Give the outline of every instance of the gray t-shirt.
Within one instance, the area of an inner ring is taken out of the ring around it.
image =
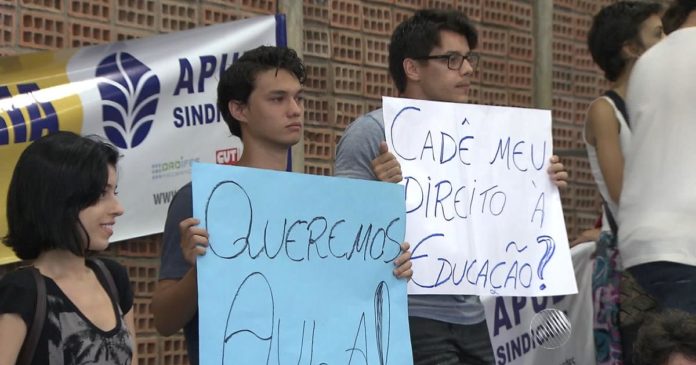
[[[335,169],[335,176],[373,180],[377,179],[372,170],[371,161],[379,155],[379,144],[386,139],[385,136],[382,109],[378,109],[362,116],[351,123],[346,129],[337,147]],[[452,295],[410,295],[408,300],[409,306],[409,316],[427,318],[450,323],[466,325],[479,323],[485,320],[484,309],[477,296]]]

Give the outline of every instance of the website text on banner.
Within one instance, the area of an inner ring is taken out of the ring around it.
[[[547,170],[552,148],[550,111],[473,105],[384,97],[383,102],[386,138],[391,150],[397,157],[403,169],[407,215],[406,240],[412,244],[414,275],[409,285],[409,294],[461,294],[533,296],[571,294],[577,292],[558,189],[551,182]]]
[[[231,137],[216,107],[216,87],[221,73],[245,51],[261,45],[275,45],[278,22],[275,16],[265,16],[147,38],[54,52],[44,52],[0,58],[0,198],[0,207],[4,207],[11,172],[21,151],[32,141],[49,132],[63,130],[104,137],[119,148],[123,156],[120,163],[119,183],[120,197],[126,212],[119,220],[114,241],[161,232],[168,204],[176,191],[189,180],[191,163],[196,161],[234,163],[241,152],[241,142]],[[15,259],[9,251],[0,246],[0,264]],[[0,223],[0,235],[5,235],[7,227],[3,213]]]
[[[200,360],[201,364],[322,363],[339,363],[412,364],[408,326],[406,281],[393,276],[394,261],[399,255],[405,227],[403,187],[393,184],[197,163],[193,169],[193,192],[194,214],[209,233],[209,248],[206,255],[198,258]]]

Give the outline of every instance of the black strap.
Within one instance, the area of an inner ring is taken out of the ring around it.
[[[17,365],[30,365],[33,359],[34,353],[38,344],[39,338],[42,331],[46,315],[47,300],[46,287],[44,279],[38,270],[33,267],[29,267],[36,285],[36,302],[33,321],[21,348],[19,355]]]
[[[629,118],[626,106],[624,99],[620,96],[614,90],[609,90],[604,93],[604,95],[610,98],[613,102],[616,107],[622,115],[629,129],[630,129],[630,125]]]
[[[102,274],[106,280],[108,293],[114,302],[120,305],[119,293],[117,289],[112,275],[110,271],[106,267],[104,262],[97,258],[91,257],[86,259],[94,264],[99,270]]]

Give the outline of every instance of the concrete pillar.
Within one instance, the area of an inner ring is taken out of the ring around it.
[[[552,44],[553,31],[552,33],[553,5],[553,0],[538,0],[533,1],[534,21],[533,37],[535,41],[534,76],[533,86],[534,90],[533,100],[535,108],[548,109],[552,109],[552,73],[553,69]]]

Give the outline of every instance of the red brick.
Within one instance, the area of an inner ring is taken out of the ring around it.
[[[122,242],[114,244],[117,256],[132,257],[137,257],[160,258],[160,252],[162,236],[160,233],[156,235],[146,236],[132,239]]]
[[[160,30],[164,32],[173,32],[195,28],[197,25],[198,13],[196,5],[183,3],[171,0],[161,0],[160,11]]]
[[[304,31],[304,39],[303,44],[304,56],[314,56],[322,58],[331,58],[331,52],[329,34],[329,30],[325,27],[305,26]]]
[[[153,259],[132,259],[120,258],[116,260],[119,262],[127,269],[135,297],[151,297],[154,292],[158,278],[159,260]]]
[[[599,209],[594,209],[591,211],[586,212],[584,211],[578,211],[576,214],[576,227],[577,231],[576,235],[578,235],[585,230],[590,229],[594,227],[595,223],[599,217],[600,211]]]
[[[508,27],[512,24],[512,19],[510,11],[510,0],[483,0],[482,11],[482,22],[485,24],[490,24],[504,27]]]
[[[331,162],[306,160],[304,169],[305,173],[309,174],[318,175],[329,176],[333,176],[333,163]]]
[[[524,62],[508,61],[508,87],[526,90],[533,90],[533,76],[534,67],[532,63]]]
[[[202,18],[202,25],[208,25],[217,24],[234,21],[242,18],[239,11],[233,8],[214,4],[204,4],[201,6]]]
[[[425,7],[425,0],[399,0],[394,3],[398,6],[411,9],[417,10],[421,9]]]
[[[553,2],[554,8],[559,7],[565,8],[570,10],[574,9],[574,4],[576,0],[553,0]]]
[[[104,24],[81,21],[74,21],[70,23],[69,32],[69,42],[71,47],[76,48],[91,45],[109,43],[113,41],[113,35],[110,26]]]
[[[85,18],[96,21],[103,21],[107,22],[110,20],[111,12],[111,0],[70,0],[68,4],[68,15],[71,17]]]
[[[374,4],[364,3],[362,4],[363,14],[362,12],[363,27],[362,32],[378,35],[390,36],[393,29],[392,24],[392,11],[390,6],[382,6]]]
[[[149,32],[147,31],[129,28],[121,27],[115,27],[116,31],[116,41],[123,41],[133,39],[138,39],[146,37],[153,34],[153,32]]]
[[[64,1],[60,0],[19,0],[18,3],[23,7],[44,11],[57,12],[63,12],[63,7]]]
[[[563,66],[574,67],[574,62],[573,58],[574,56],[574,42],[570,40],[557,38],[552,41],[552,48],[553,66]]]
[[[333,92],[341,94],[362,95],[363,91],[363,71],[362,67],[358,66],[337,63],[332,65],[331,70],[332,70]]]
[[[583,145],[582,140],[582,130],[579,126],[572,124],[556,122],[557,123],[553,123],[552,130],[554,149],[555,151],[560,150],[569,150],[576,149]]]
[[[345,129],[353,120],[371,110],[366,110],[365,102],[361,99],[357,99],[337,97],[334,100],[334,105],[333,109],[335,114],[335,124],[338,129]]]
[[[553,35],[554,40],[558,38],[569,39],[575,39],[574,28],[574,18],[572,13],[566,11],[555,9],[553,13],[552,21],[552,25]]]
[[[597,188],[595,184],[579,184],[574,184],[575,188],[575,194],[576,198],[575,203],[575,207],[578,211],[589,212],[591,216],[598,217],[591,212],[598,212],[601,208],[601,199]]]
[[[116,24],[130,26],[148,30],[156,30],[157,26],[156,19],[157,12],[160,11],[155,0],[117,0],[116,5],[116,9],[117,15],[116,20]]]
[[[503,29],[490,26],[483,25],[479,27],[479,37],[480,51],[487,54],[505,57],[508,55],[508,33],[507,29]]]
[[[481,87],[480,96],[480,103],[486,105],[508,106],[508,95],[506,90],[501,88],[487,87]]]
[[[574,20],[574,36],[575,40],[586,44],[587,42],[588,33],[591,27],[592,23],[592,15],[582,14],[575,14],[573,18]]]
[[[0,46],[0,56],[9,56],[16,55],[17,53],[14,49],[6,48],[1,48]],[[1,269],[4,266],[0,266]]]
[[[508,90],[508,102],[509,106],[518,107],[529,108],[533,107],[533,98],[531,90]]]
[[[159,345],[161,353],[161,365],[188,365],[189,363],[187,353],[187,349],[184,337],[181,335],[174,335],[176,336],[164,337],[159,338]]]
[[[316,125],[331,126],[332,122],[330,114],[329,102],[326,95],[314,95],[306,94],[304,103],[305,113],[305,122],[309,124]]]
[[[361,15],[362,15],[361,2],[356,0],[326,0],[330,2],[330,23],[332,27],[347,29],[351,30],[360,31],[362,26]]]
[[[468,103],[476,104],[480,104],[482,103],[481,98],[481,85],[478,83],[472,83],[469,90],[469,94]]]
[[[305,22],[312,22],[329,23],[329,9],[328,5],[329,1],[325,0],[303,0],[303,13]]]
[[[593,99],[576,98],[573,102],[574,116],[573,122],[577,125],[584,126],[586,118],[588,108]]]
[[[43,13],[28,11],[22,13],[20,24],[20,34],[19,45],[25,47],[41,49],[61,49],[67,47],[67,27],[65,23],[64,17],[44,12]]]
[[[150,308],[151,302],[151,298],[134,298],[133,305],[133,310],[136,333],[152,333],[156,331],[154,324],[154,316]]]
[[[377,109],[382,108],[382,100],[380,99],[371,99],[367,98],[369,99],[365,99],[365,113],[367,113]]]
[[[572,95],[573,91],[572,87],[573,83],[573,74],[572,69],[561,67],[553,67],[552,74],[552,90],[554,95],[562,94],[563,95]]]
[[[481,84],[488,86],[493,86],[506,87],[508,83],[508,69],[507,60],[490,57],[482,57],[479,66],[479,71],[481,74]]]
[[[590,71],[596,72],[600,69],[594,62],[586,44],[582,43],[576,43],[574,49],[574,67],[579,70]]]
[[[576,0],[576,4],[575,9],[579,12],[588,15],[592,16],[596,14],[599,10],[599,4],[594,0]]]
[[[395,27],[399,24],[405,20],[409,18],[414,14],[414,10],[410,9],[394,8],[393,11],[393,16],[392,23]]]
[[[594,185],[595,183],[594,178],[592,174],[590,165],[588,160],[586,156],[580,156],[578,157],[572,157],[568,158],[569,162],[566,166],[569,174],[569,181],[573,181],[575,183],[581,183]]]
[[[240,5],[242,10],[262,14],[274,14],[276,9],[276,0],[241,0]]]
[[[527,32],[531,32],[532,30],[533,16],[532,5],[526,3],[511,1],[509,4],[509,9],[511,17],[510,22],[510,27]]]
[[[0,46],[11,46],[16,44],[15,32],[16,26],[16,10],[13,8],[0,8]]]
[[[311,127],[307,126],[304,130],[304,157],[308,159],[314,159],[329,160],[333,158],[334,154],[334,132],[331,128]]]
[[[597,81],[598,77],[596,73],[588,72],[574,72],[573,77],[573,91],[575,96],[585,97],[592,98],[598,96],[600,92]]]
[[[534,41],[533,36],[529,33],[519,32],[515,31],[511,31],[509,34],[509,50],[508,54],[510,58],[523,61],[527,61],[531,62],[534,61]]]
[[[138,365],[159,365],[158,337],[153,336],[136,336],[137,343],[137,347]]]
[[[365,64],[371,66],[381,67],[385,67],[388,65],[389,41],[388,37],[379,37],[364,35],[365,45]]]
[[[564,97],[554,94],[552,101],[552,118],[554,123],[562,123],[569,124],[573,123],[573,100],[568,97]]]
[[[359,65],[363,63],[363,49],[362,36],[360,33],[344,31],[335,29],[331,29],[331,46],[333,59],[337,61],[345,62]]]
[[[453,9],[454,7],[454,3],[458,2],[459,1],[447,0],[426,0],[426,8],[443,9]]]
[[[329,66],[326,62],[310,60],[305,60],[305,70],[306,72],[305,89],[309,91],[313,91],[325,93],[329,91]]]
[[[364,70],[365,79],[364,84],[364,96],[374,98],[381,98],[384,96],[395,96],[394,87],[388,72],[386,69],[366,68]]]
[[[481,21],[482,13],[482,4],[483,0],[468,0],[466,1],[455,1],[455,7],[459,10],[463,12],[469,19],[475,22]]]
[[[598,90],[600,93],[611,89],[612,87],[612,83],[608,80],[605,77],[602,71],[598,71],[597,76],[597,82]]]

